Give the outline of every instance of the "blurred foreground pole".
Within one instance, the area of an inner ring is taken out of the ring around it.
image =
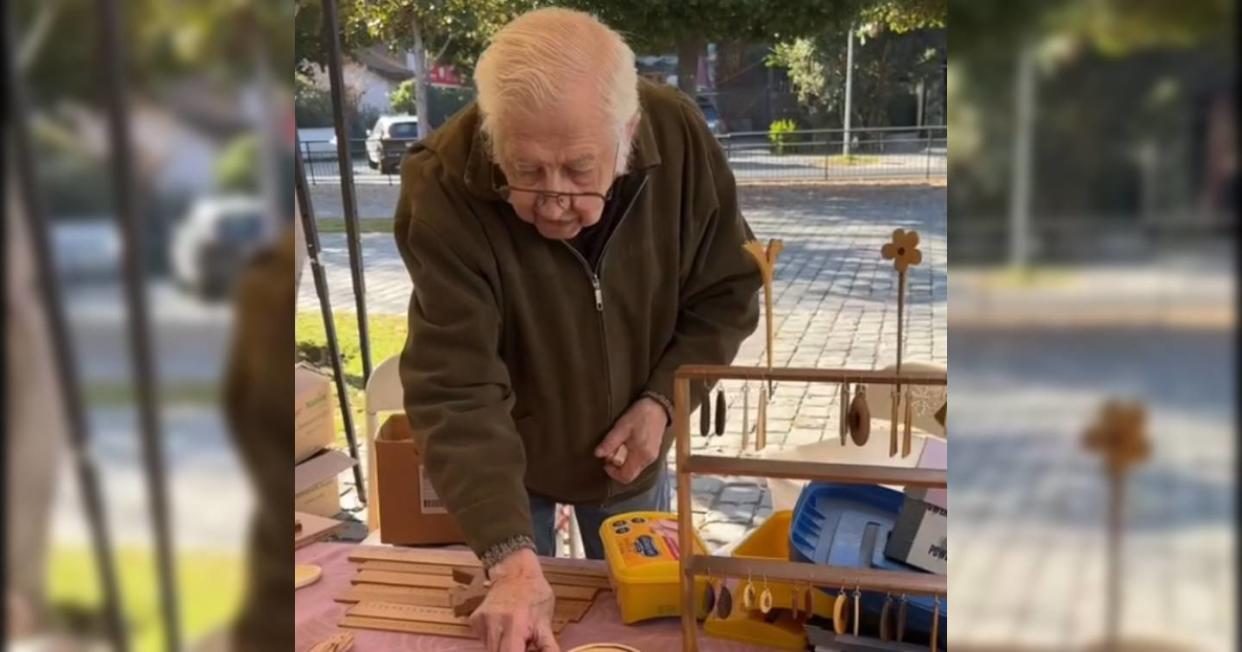
[[[11,146],[13,172],[27,222],[37,280],[50,337],[55,379],[61,389],[70,449],[88,525],[112,649],[121,652],[129,651],[128,637],[121,611],[121,601],[110,533],[104,512],[102,489],[89,441],[83,398],[75,362],[77,358],[69,333],[51,250],[46,211],[35,176],[35,162],[29,138],[25,93],[17,74],[13,55],[16,45],[12,16],[6,15],[4,71],[8,118],[5,139]],[[10,460],[9,464],[20,464],[22,460]]]
[[[847,157],[851,154],[851,135],[850,131],[851,123],[851,113],[852,83],[854,27],[852,23],[847,33],[847,51],[844,107],[843,116],[843,132],[844,138],[842,154]]]
[[[1010,190],[1010,249],[1009,264],[1016,269],[1026,269],[1030,261],[1030,190],[1033,180],[1032,145],[1033,118],[1035,110],[1035,81],[1034,46],[1027,41],[1019,49],[1015,80],[1015,117]]]
[[[121,8],[116,0],[98,0],[99,22],[102,30],[98,65],[102,67],[103,95],[107,103],[110,148],[112,156],[113,197],[122,235],[125,301],[134,377],[140,421],[139,430],[156,547],[160,605],[166,651],[175,652],[181,651],[181,639],[177,590],[170,529],[162,430],[158,414],[156,371],[152,353],[153,344],[144,279],[146,252],[142,229],[147,228],[139,213],[132,163],[125,64],[127,57],[123,44]]]
[[[1106,650],[1116,650],[1120,644],[1120,620],[1124,605],[1124,593],[1121,586],[1123,552],[1122,539],[1127,488],[1127,475],[1130,468],[1150,457],[1150,444],[1145,433],[1146,411],[1140,404],[1109,401],[1103,408],[1098,419],[1086,433],[1083,442],[1085,448],[1101,457],[1108,477],[1109,493],[1107,542],[1106,609]]]
[[[350,454],[357,463],[352,468],[360,500],[365,504],[366,496],[352,411],[349,403],[345,377],[326,278],[326,274],[319,259],[320,245],[313,207],[309,194],[302,157],[295,156],[295,189],[296,211],[300,217],[313,279],[318,297],[341,410]],[[299,138],[295,149],[301,147]]]
[[[359,339],[363,370],[363,387],[371,375],[372,369],[362,256],[349,134],[346,128],[344,95],[345,89],[343,78],[340,39],[340,24],[336,0],[323,0],[324,34],[328,47],[328,66],[334,124],[336,136],[339,173],[350,265],[358,319]],[[365,493],[360,485],[358,494],[365,505],[366,500]]]

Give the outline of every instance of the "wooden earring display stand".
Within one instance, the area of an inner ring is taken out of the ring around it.
[[[694,530],[691,481],[694,474],[707,474],[816,480],[852,484],[880,484],[927,488],[947,488],[947,473],[942,470],[747,458],[690,454],[690,383],[712,380],[735,380],[767,382],[804,382],[947,386],[947,375],[943,372],[894,372],[867,370],[799,369],[788,368],[766,369],[746,367],[686,365],[676,370],[674,390],[677,490],[680,549],[684,552],[693,551],[692,534]],[[944,575],[862,568],[846,568],[815,564],[688,554],[680,558],[681,606],[684,652],[698,652],[694,582],[696,576],[706,576],[709,566],[712,577],[764,577],[770,580],[809,583],[814,586],[858,588],[871,591],[927,595],[946,595],[947,583]]]

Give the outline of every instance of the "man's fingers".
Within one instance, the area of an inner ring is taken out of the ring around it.
[[[606,459],[611,457],[621,445],[627,441],[633,433],[633,429],[625,423],[620,422],[613,427],[601,443],[595,448],[595,456]]]
[[[527,628],[518,622],[510,621],[505,629],[498,648],[494,648],[499,652],[526,652],[527,646]]]
[[[539,652],[560,652],[560,647],[556,640],[549,623],[543,621],[536,630],[536,636],[532,646]]]

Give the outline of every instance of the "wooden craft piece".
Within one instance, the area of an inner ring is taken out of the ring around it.
[[[760,391],[758,412],[756,422],[756,432],[755,451],[761,451],[766,447],[767,407],[768,399],[767,388],[761,386]]]
[[[468,616],[476,610],[486,597],[490,584],[483,573],[472,574],[468,571],[460,569],[454,569],[453,577],[456,582],[463,582],[464,586],[460,585],[450,589],[449,599],[450,605],[454,613],[459,616]]]
[[[849,409],[849,429],[851,437],[855,444],[859,446],[865,445],[869,438],[871,416],[866,401],[865,384],[857,383],[854,396]]]
[[[572,572],[562,572],[558,569],[545,570],[543,574],[546,581],[551,585],[559,585],[589,587],[609,591],[612,587],[609,577],[584,574],[576,574]],[[456,582],[463,584],[470,584],[474,579],[476,573],[479,569],[459,567],[453,569],[453,577]]]
[[[637,649],[629,646],[615,643],[593,643],[573,648],[568,652],[640,652]]]
[[[803,601],[802,622],[804,623],[810,620],[814,615],[814,598],[816,591],[815,587],[808,586],[803,590],[802,597]]]
[[[349,553],[349,560],[355,562],[382,561],[400,562],[477,569],[481,569],[481,564],[476,556],[468,551],[464,551],[406,548],[388,548],[360,546]],[[539,561],[545,573],[570,574],[579,576],[608,577],[607,565],[597,561],[578,559],[540,557]]]
[[[609,458],[608,462],[615,467],[619,467],[623,466],[628,458],[628,447],[624,444],[618,445],[618,447]]]
[[[321,578],[322,572],[321,568],[317,565],[303,564],[295,565],[295,572],[294,576],[295,584],[295,590],[307,586],[316,582]]]
[[[355,603],[366,601],[389,602],[434,607],[451,608],[449,593],[439,589],[419,588],[372,585],[353,585],[333,599],[337,602],[344,603]]]
[[[716,608],[715,612],[717,617],[723,620],[728,618],[731,614],[733,605],[731,592],[726,584],[722,581],[719,586],[719,592],[716,602]]]
[[[907,617],[907,599],[905,595],[903,595],[900,601],[897,614],[896,635],[896,641],[901,643],[904,639],[904,635]]]
[[[934,596],[934,609],[931,622],[930,647],[931,652],[937,652],[939,643],[939,635],[940,605],[939,596]]]
[[[399,562],[377,560],[357,563],[357,571],[365,570],[384,571],[432,575],[451,576],[454,570],[458,568],[467,568],[442,565]]]
[[[725,432],[727,411],[725,398],[723,389],[717,391],[715,407],[715,425],[714,434],[718,437],[722,436]]]
[[[360,570],[350,582],[357,584],[363,583],[400,586],[426,587],[448,589],[456,585],[451,576],[401,572],[369,570],[364,568]]]
[[[470,639],[477,637],[469,626],[413,621],[395,620],[347,615],[340,622],[341,627],[420,634]]]
[[[456,615],[452,609],[437,607],[392,603],[364,601],[356,604],[348,609],[347,614],[353,616],[450,624],[469,625],[468,618]]]
[[[338,520],[301,512],[295,512],[295,533],[294,538],[295,550],[327,537],[335,533],[343,526],[343,522]]]
[[[853,629],[853,636],[860,636],[861,612],[861,592],[857,588],[853,593],[853,617],[852,621]]]
[[[850,383],[842,383],[840,389],[839,437],[841,446],[845,447],[849,428]]]
[[[749,383],[745,383],[742,389],[743,400],[742,421],[742,433],[741,447],[744,451],[749,445],[749,431],[750,427],[749,418]]]
[[[912,448],[913,399],[911,387],[907,386],[906,390],[903,429],[902,455],[903,459],[911,454]]]
[[[880,615],[879,636],[882,641],[890,641],[893,637],[892,626],[891,622],[894,615],[893,610],[893,601],[890,595],[885,598]]]
[[[904,315],[907,273],[908,267],[920,265],[923,256],[918,248],[919,236],[917,232],[912,230],[908,231],[899,228],[894,230],[890,242],[883,245],[881,252],[883,259],[894,261],[894,268],[898,274],[896,372],[900,375],[902,368],[902,356],[904,345]],[[898,415],[897,406],[902,385],[898,384],[893,386],[893,402],[890,425],[891,431],[890,456],[894,455],[896,451],[897,425]],[[908,457],[911,449],[907,427],[907,435],[903,442],[902,457]]]
[[[710,388],[705,380],[704,385],[704,398],[699,410],[700,420],[700,436],[706,438],[710,436],[711,432],[711,417],[710,394]]]
[[[898,416],[900,401],[900,390],[895,384],[890,391],[890,439],[889,456],[892,457],[896,455],[898,451]]]
[[[840,634],[846,634],[848,630],[849,610],[849,599],[845,592],[842,590],[835,599],[833,609],[833,628],[835,633]]]
[[[779,254],[783,249],[783,241],[778,239],[770,239],[766,247],[756,240],[748,242],[744,245],[745,249],[754,259],[760,271],[762,280],[765,300],[766,356],[767,368],[771,371],[773,364],[773,344],[774,340],[773,323],[773,306],[772,291],[775,263]],[[768,388],[770,393],[772,389],[772,383],[769,379]]]
[[[346,632],[339,632],[314,645],[308,652],[347,652],[353,649],[354,643],[354,637],[352,633]]]

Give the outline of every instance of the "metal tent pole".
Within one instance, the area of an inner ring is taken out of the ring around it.
[[[345,123],[344,88],[340,39],[340,25],[336,0],[323,0],[325,40],[328,44],[328,65],[334,124],[337,142],[338,165],[351,273],[357,311],[364,384],[369,380],[372,370],[366,302],[366,293],[356,200],[349,135]]]
[[[112,164],[113,194],[123,242],[123,281],[128,319],[129,343],[132,357],[146,485],[150,497],[156,549],[161,612],[166,650],[177,652],[182,648],[174,559],[173,554],[161,424],[158,412],[157,372],[152,352],[152,335],[143,275],[145,255],[143,231],[144,224],[137,205],[131,154],[121,8],[115,0],[100,0],[97,4],[101,29],[99,61],[107,106]]]
[[[18,193],[23,204],[37,273],[38,285],[50,335],[55,378],[61,389],[71,456],[86,517],[103,600],[110,642],[114,651],[126,652],[131,648],[121,609],[121,601],[110,532],[104,511],[104,500],[97,467],[91,451],[83,398],[76,366],[76,354],[69,334],[49,239],[46,210],[35,175],[35,161],[29,138],[25,90],[18,78],[13,56],[5,56],[5,94],[10,122],[5,137],[11,142]],[[6,54],[15,52],[11,13],[4,34]]]
[[[295,196],[303,228],[312,275],[320,305],[341,410],[351,457],[357,462],[352,468],[360,501],[366,504],[366,486],[363,479],[354,423],[345,382],[345,377],[333,315],[325,272],[319,259],[320,242],[301,157],[295,157]]]

